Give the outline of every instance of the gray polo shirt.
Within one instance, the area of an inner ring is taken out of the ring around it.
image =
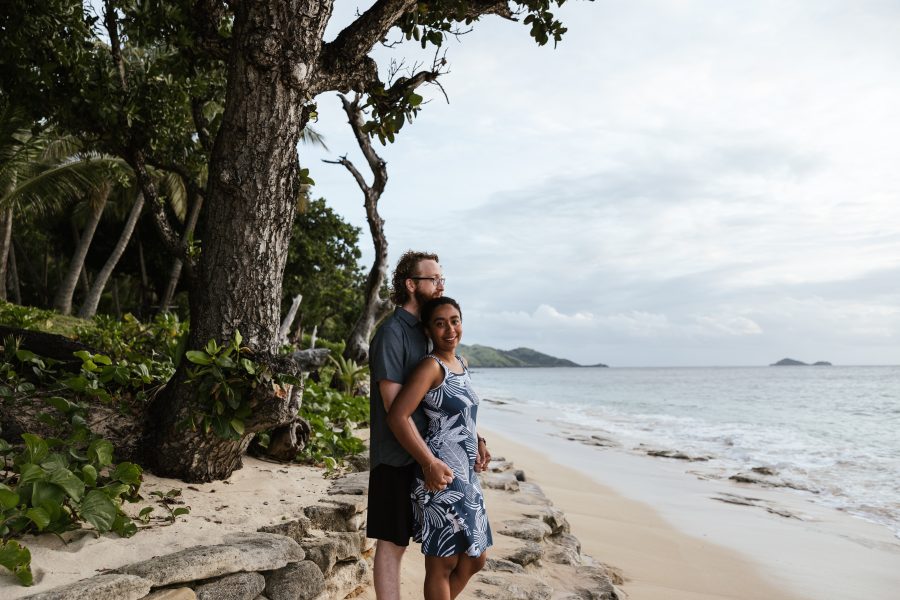
[[[386,380],[402,384],[427,354],[427,340],[417,317],[398,306],[392,315],[387,318],[378,329],[370,345],[370,469],[382,464],[401,466],[412,463],[413,459],[399,443],[387,424],[387,414],[378,384],[379,381]],[[421,404],[414,412],[412,418],[422,435],[427,431],[427,420]]]

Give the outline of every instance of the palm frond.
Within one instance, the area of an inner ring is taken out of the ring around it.
[[[318,146],[330,152],[325,142],[325,137],[308,124],[301,132],[300,137],[300,142],[309,145]]]
[[[110,178],[111,173],[123,167],[121,159],[101,158],[86,160],[76,160],[54,165],[49,165],[35,173],[31,173],[27,179],[20,180],[14,188],[0,198],[0,208],[14,204],[34,210],[43,211],[57,207],[70,200],[96,189]]]

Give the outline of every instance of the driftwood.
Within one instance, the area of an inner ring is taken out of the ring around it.
[[[11,336],[19,341],[19,348],[28,350],[42,357],[49,358],[59,361],[66,370],[79,370],[82,363],[80,359],[73,356],[74,352],[86,350],[93,353],[97,351],[84,344],[61,335],[0,325],[0,342]]]

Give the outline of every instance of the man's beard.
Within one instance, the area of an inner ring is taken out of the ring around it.
[[[419,307],[423,306],[426,303],[436,297],[435,292],[430,293],[432,294],[427,294],[423,292],[418,289],[414,290],[414,296]]]

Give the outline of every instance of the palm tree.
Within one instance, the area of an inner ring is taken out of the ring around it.
[[[18,211],[46,211],[60,206],[65,202],[97,191],[123,163],[118,160],[90,154],[79,154],[80,148],[76,138],[57,135],[49,128],[33,128],[33,124],[22,111],[0,97],[0,215],[2,222],[0,233],[0,299],[6,299],[7,268],[15,216]],[[81,267],[75,274],[76,282]]]

